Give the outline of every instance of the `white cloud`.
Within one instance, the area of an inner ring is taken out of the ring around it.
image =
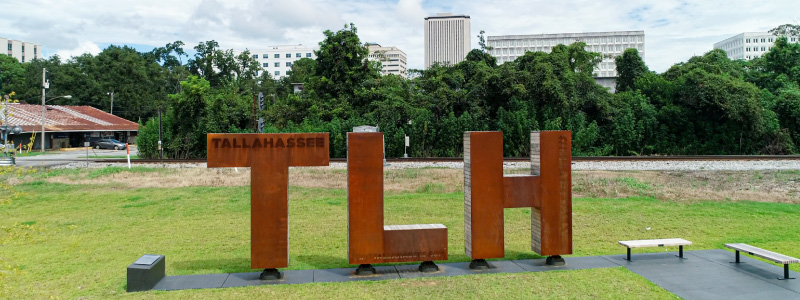
[[[126,44],[160,46],[181,39],[189,49],[206,40],[217,40],[223,48],[252,49],[275,45],[300,44],[314,46],[323,39],[322,31],[329,29],[335,31],[347,23],[354,23],[363,42],[376,42],[386,46],[396,46],[407,53],[409,68],[421,68],[423,64],[423,18],[439,12],[471,15],[471,35],[473,47],[477,47],[477,34],[482,29],[489,35],[555,33],[630,30],[644,30],[646,37],[645,59],[650,69],[663,72],[671,65],[711,50],[714,42],[742,32],[767,30],[784,23],[797,23],[800,18],[800,1],[779,0],[773,1],[668,0],[660,1],[632,0],[624,1],[602,0],[545,1],[541,0],[461,1],[390,0],[386,1],[346,0],[201,0],[167,1],[155,0],[83,1],[78,5],[69,1],[0,1],[0,11],[16,12],[0,18],[0,36],[43,44],[43,53],[65,55],[96,51],[91,45]]]
[[[62,49],[57,51],[56,54],[60,57],[62,61],[66,61],[71,58],[75,56],[79,56],[88,53],[94,55],[99,54],[102,50],[98,45],[90,41],[82,41],[78,43],[78,46],[72,49]]]

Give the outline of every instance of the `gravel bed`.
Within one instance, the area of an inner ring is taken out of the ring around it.
[[[629,161],[573,162],[572,170],[603,170],[612,171],[644,170],[694,171],[712,170],[727,171],[764,170],[800,170],[800,160],[759,160],[757,161]],[[384,168],[387,169],[426,168],[448,168],[459,169],[463,168],[463,162],[394,162]],[[167,164],[149,163],[147,164],[134,164],[134,166],[155,168],[159,167],[168,168],[206,168],[206,163]],[[530,167],[530,163],[524,162],[508,162],[503,164],[505,169],[526,169]],[[90,163],[88,168],[103,168],[112,166],[127,167],[126,163]],[[71,169],[78,168],[86,168],[86,163],[72,163],[52,167],[56,169],[67,168]],[[329,168],[340,169],[346,169],[346,163],[332,162]]]

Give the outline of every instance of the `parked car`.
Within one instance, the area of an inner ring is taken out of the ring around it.
[[[114,139],[100,139],[102,140],[98,140],[95,146],[96,149],[107,149],[122,150],[126,149],[126,144]]]

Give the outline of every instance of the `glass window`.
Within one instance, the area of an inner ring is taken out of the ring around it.
[[[765,41],[764,37],[763,39],[762,37],[761,42],[764,43]]]
[[[275,76],[279,76],[280,75],[280,71],[275,71],[274,74]]]
[[[298,58],[302,57],[301,53],[297,53],[296,52],[295,57]]]
[[[258,59],[258,55],[256,54],[255,54],[251,56],[255,59]]]
[[[22,52],[25,52],[25,47],[26,46],[22,45]]]
[[[24,64],[25,60],[25,56],[22,56],[22,58],[21,62],[23,62]]]
[[[258,76],[259,72],[259,71],[256,70],[255,72],[255,76]]]
[[[287,62],[285,63],[286,67],[291,67],[292,66],[292,62]]]
[[[8,50],[11,51],[12,49],[12,45],[10,42],[8,45]]]
[[[286,53],[285,57],[287,58],[291,58],[291,53]]]
[[[309,58],[311,57],[311,53],[306,53],[306,57]]]
[[[765,48],[766,47],[761,47],[761,51],[766,51]]]
[[[280,58],[280,55],[278,54],[274,54],[274,58]]]
[[[268,68],[268,62],[267,64],[266,62],[262,64],[262,67],[266,68],[267,66]]]
[[[769,42],[773,42],[773,38],[769,38]]]
[[[279,62],[275,62],[274,65],[274,67],[279,67],[280,65],[280,63]]]
[[[268,58],[268,54],[262,54],[262,58],[265,59],[267,59]]]

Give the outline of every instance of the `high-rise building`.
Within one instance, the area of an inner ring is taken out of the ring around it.
[[[315,48],[306,47],[302,45],[291,45],[289,46],[274,46],[266,48],[249,50],[252,57],[256,59],[262,67],[262,72],[267,72],[275,79],[291,74],[291,67],[294,62],[302,58],[316,59]],[[234,50],[234,54],[238,55],[244,51],[241,50]]]
[[[727,56],[733,60],[750,60],[762,56],[772,48],[777,37],[767,32],[745,32],[726,39],[722,41],[715,43],[713,47],[715,49],[721,49],[726,52]],[[787,38],[789,43],[796,43],[800,42],[800,37],[794,36],[788,36]]]
[[[470,41],[470,17],[465,15],[454,15],[450,13],[439,13],[435,16],[427,17],[425,19],[424,37],[425,39],[425,69],[436,63],[448,64],[453,65],[464,60],[471,48]]]
[[[374,43],[368,43],[369,54],[368,59],[374,61],[380,61],[382,65],[381,73],[384,75],[391,74],[399,75],[405,77],[407,76],[406,55],[402,50],[394,46],[381,47],[381,45]]]
[[[645,56],[645,40],[644,31],[618,31],[613,32],[570,33],[550,34],[523,35],[487,36],[487,45],[493,48],[489,53],[498,59],[498,63],[510,62],[529,51],[534,52],[540,51],[548,53],[558,44],[569,45],[575,42],[585,42],[587,51],[596,52],[602,54],[602,60],[594,70],[593,76],[597,78],[613,78],[618,77],[614,58],[621,55],[627,48],[636,48],[643,60]],[[609,87],[609,84],[599,83],[603,85]]]
[[[7,51],[0,51],[1,54],[6,54],[17,59],[18,61],[23,62],[29,62],[34,59],[42,59],[41,45],[17,40],[13,40],[0,37],[0,45],[7,45]]]

